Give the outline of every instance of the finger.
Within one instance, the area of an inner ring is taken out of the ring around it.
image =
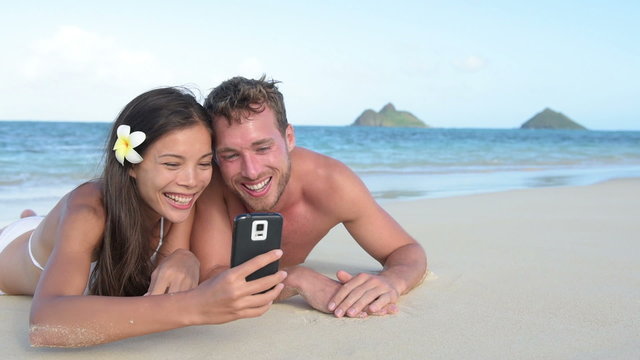
[[[183,277],[179,279],[173,279],[168,289],[167,293],[174,293],[189,290],[197,286],[197,283],[194,283],[193,278]]]
[[[278,296],[281,292],[285,285],[281,283],[274,286],[273,289],[266,291],[265,293],[252,295],[247,296],[243,299],[241,307],[250,308],[254,308],[263,306],[266,304],[273,303]]]
[[[270,289],[283,281],[287,276],[287,272],[283,271],[278,271],[277,273],[254,280],[247,282],[247,294],[251,295],[259,293]]]
[[[268,311],[273,303],[273,301],[272,301],[260,306],[247,308],[239,311],[237,313],[237,318],[251,318],[258,317],[262,315]]]
[[[369,314],[375,316],[393,315],[399,311],[397,305],[393,303],[390,303],[385,306],[380,310],[376,312],[374,312],[368,311]]]
[[[379,289],[375,288],[371,288],[363,292],[359,291],[364,287],[360,287],[358,290],[351,293],[344,303],[338,306],[341,307],[351,302],[351,305],[347,307],[345,314],[350,317],[357,317],[365,308],[379,297],[383,292]]]
[[[151,287],[147,293],[149,295],[159,295],[167,293],[169,286],[165,284],[164,283],[157,283],[152,289]]]
[[[341,303],[337,304],[334,314],[338,317],[341,317],[345,315],[352,317],[360,312],[355,313],[355,310],[351,310],[348,314],[347,311],[362,297],[366,290],[364,287],[357,287],[350,292],[342,301]]]
[[[276,261],[281,257],[283,253],[281,249],[276,249],[263,254],[257,256],[234,268],[231,270],[236,272],[244,278],[267,265]]]
[[[353,275],[352,275],[345,271],[341,270],[336,273],[336,276],[340,282],[345,283],[349,281],[353,278]]]
[[[148,290],[146,294],[148,295],[153,290],[151,289],[155,289],[158,276],[159,268],[157,268],[152,272],[151,277],[150,284]]]
[[[167,281],[165,277],[157,276],[157,280],[153,281],[153,285],[150,285],[148,292],[149,295],[157,295],[166,293],[167,290],[170,284]]]
[[[370,313],[376,313],[380,312],[388,306],[386,305],[392,304],[394,300],[391,295],[392,294],[386,293],[381,295],[376,299],[369,305],[368,309]]]
[[[262,315],[267,312],[272,304],[273,303],[270,303],[263,306],[254,308],[250,308],[242,310],[237,313],[237,317],[238,319],[245,318],[253,318],[258,317]]]
[[[339,305],[343,303],[346,297],[356,288],[361,285],[365,282],[367,278],[361,274],[355,277],[353,277],[341,287],[331,299],[329,302],[328,307],[329,311],[334,311]],[[343,308],[343,312],[347,309],[345,308],[347,307]]]
[[[236,300],[234,308],[234,313],[238,314],[248,309],[262,308],[266,306],[269,306],[273,303],[284,287],[284,284],[278,284],[272,289],[262,294],[250,295],[245,296]]]

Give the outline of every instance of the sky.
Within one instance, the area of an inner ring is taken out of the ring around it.
[[[3,2],[0,13],[0,120],[112,121],[127,102],[144,91],[162,86],[185,85],[196,91],[200,99],[221,82],[235,76],[257,78],[263,75],[281,82],[279,88],[284,95],[289,122],[295,125],[350,125],[365,109],[379,110],[390,101],[399,110],[408,111],[435,128],[515,128],[548,106],[592,130],[640,130],[640,21],[640,1],[428,1],[256,1],[110,1],[93,4],[88,1],[41,1]]]

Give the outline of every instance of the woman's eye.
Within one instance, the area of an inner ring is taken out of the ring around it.
[[[173,168],[177,167],[180,165],[177,163],[163,163],[163,165],[168,167]]]

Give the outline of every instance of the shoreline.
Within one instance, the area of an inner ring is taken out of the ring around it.
[[[478,173],[467,177],[462,174],[453,174],[451,179],[442,179],[433,180],[434,176],[422,175],[416,177],[404,174],[388,174],[384,177],[373,180],[366,175],[362,178],[376,200],[381,204],[386,204],[398,201],[405,202],[409,201],[458,197],[497,193],[508,191],[544,188],[587,186],[620,179],[640,179],[640,169],[632,167],[626,172],[621,172],[611,175],[604,171],[596,171],[595,175],[578,176],[561,171],[559,175],[550,174],[546,175],[541,172],[537,172],[538,178],[528,177],[529,173],[522,171],[513,172],[512,176],[521,176],[520,180],[507,183],[491,183],[497,178],[503,177],[506,173],[502,172],[490,174],[485,181],[478,182]],[[32,199],[20,196],[19,201],[7,201],[0,198],[4,203],[0,210],[0,229],[16,220],[21,212],[26,209],[32,209],[39,215],[45,215],[65,193],[73,189],[72,187],[65,191],[58,189],[59,196],[42,196],[47,192],[42,188],[37,188],[38,198]],[[451,187],[449,180],[459,184],[457,189],[437,190],[425,190],[428,189],[438,189],[440,183],[447,183]],[[427,182],[419,181],[427,178]]]
[[[309,359],[344,358],[362,359],[375,358],[440,359],[463,358],[485,359],[506,358],[528,359],[591,358],[637,358],[640,354],[640,302],[640,265],[636,254],[640,253],[638,214],[640,210],[640,178],[610,180],[596,185],[523,189],[453,197],[387,202],[382,205],[426,250],[431,274],[421,286],[401,298],[397,315],[364,319],[338,319],[311,309],[297,297],[275,305],[265,316],[219,325],[192,327],[134,338],[92,348],[71,350],[30,348],[26,342],[30,297],[0,296],[0,324],[4,354],[9,358],[46,356],[51,359],[96,357],[104,359],[131,358],[206,358],[210,356],[236,358],[299,358],[302,354]],[[378,271],[381,267],[353,241],[343,227],[336,227],[312,252],[305,264],[331,277],[340,269],[352,272]]]

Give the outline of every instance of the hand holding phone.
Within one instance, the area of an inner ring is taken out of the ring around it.
[[[283,219],[281,215],[277,213],[252,213],[238,215],[234,220],[232,249],[231,260],[231,268],[239,265],[259,255],[267,252],[271,250],[280,248],[282,231]],[[249,281],[261,278],[276,273],[278,270],[279,261],[275,261],[247,276],[246,280]]]

